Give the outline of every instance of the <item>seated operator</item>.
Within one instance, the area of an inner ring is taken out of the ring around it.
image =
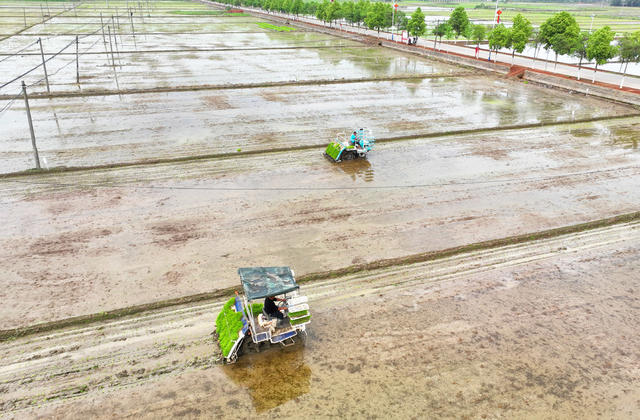
[[[356,131],[355,130],[351,136],[350,141],[350,142],[354,147],[357,146],[358,140],[358,136]]]
[[[263,310],[269,317],[273,318],[277,318],[280,320],[284,320],[284,315],[279,311],[286,309],[286,307],[279,308],[275,302],[278,301],[285,302],[285,300],[277,298],[274,296],[270,296],[265,298]]]

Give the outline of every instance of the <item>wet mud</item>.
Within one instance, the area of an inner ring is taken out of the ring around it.
[[[635,179],[640,169],[637,150],[613,144],[607,137],[573,137],[572,132],[589,129],[613,132],[623,120],[542,128],[398,142],[378,145],[368,160],[335,164],[322,157],[322,150],[313,150],[125,168],[3,180],[1,192],[2,258],[14,262],[6,270],[5,309],[1,323],[8,328],[144,303],[233,287],[236,267],[254,265],[293,265],[299,275],[425,252],[595,220],[637,210],[638,196]]]
[[[336,132],[367,125],[381,138],[476,128],[484,131],[379,143],[366,160],[335,164],[322,157],[322,148],[4,179],[0,180],[0,254],[2,274],[0,330],[235,287],[237,266],[291,265],[299,276],[591,221],[638,210],[640,162],[637,146],[638,117],[575,123],[569,121],[626,114],[628,107],[479,74],[473,76],[306,87],[266,88],[32,100],[37,140],[46,166],[94,165],[168,157],[264,150],[328,141]],[[636,418],[640,408],[638,373],[639,354],[638,227],[631,223],[545,241],[515,245],[410,265],[367,271],[307,282],[313,317],[306,345],[249,355],[233,366],[219,366],[211,333],[220,301],[204,301],[0,342],[0,415],[10,418],[300,417],[505,418]],[[171,10],[205,6],[183,2],[168,2],[132,23],[140,33],[118,32],[118,47],[133,52],[116,54],[115,70],[106,53],[81,57],[81,85],[76,87],[72,56],[64,55],[50,67],[54,91],[235,82],[240,79],[269,81],[457,72],[456,67],[310,32],[274,33],[259,28],[252,17],[154,18]],[[42,37],[48,54],[60,50],[75,34],[95,32],[100,4],[83,4],[79,20],[69,12],[1,42],[13,52]],[[33,166],[22,103],[18,100],[0,119],[0,171],[9,172]],[[146,52],[161,44],[167,49],[311,46],[297,50]],[[80,48],[107,52],[99,33],[84,38]],[[30,50],[17,61],[25,68],[38,63],[38,51]],[[12,59],[0,62],[0,74],[11,73],[19,66]],[[492,128],[541,122],[550,125],[497,131]],[[43,77],[35,73],[29,84]]]
[[[456,260],[423,267],[409,266],[386,273],[373,272],[306,285],[313,313],[306,344],[283,349],[276,345],[257,354],[244,355],[236,365],[220,366],[212,359],[214,347],[209,335],[218,306],[155,315],[53,335],[45,342],[35,337],[1,344],[0,376],[4,387],[1,410],[9,418],[55,417],[138,418],[176,417],[261,418],[266,415],[294,419],[302,413],[312,417],[423,418],[547,418],[551,412],[556,418],[634,418],[640,408],[639,380],[632,367],[640,361],[635,327],[640,319],[637,276],[639,247],[637,227],[578,235],[541,244],[531,254],[518,256],[512,247],[494,251],[503,263],[490,263],[491,258],[477,256],[466,263]],[[17,378],[26,378],[31,386],[21,386]]]

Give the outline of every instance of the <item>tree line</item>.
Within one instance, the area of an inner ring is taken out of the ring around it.
[[[438,40],[442,43],[442,38],[450,39],[463,37],[479,45],[486,40],[490,51],[489,60],[493,52],[495,60],[500,49],[511,49],[512,63],[516,53],[522,53],[527,45],[534,47],[534,60],[540,49],[555,52],[555,66],[559,55],[576,56],[579,60],[578,69],[578,80],[583,61],[595,62],[595,69],[615,57],[619,57],[624,70],[621,86],[624,80],[629,62],[640,63],[640,31],[626,34],[614,45],[615,34],[610,27],[605,26],[593,32],[582,31],[572,14],[560,11],[548,19],[538,28],[534,28],[530,21],[521,14],[517,14],[509,27],[501,23],[492,27],[471,23],[463,5],[453,10],[449,18],[434,25],[430,32],[434,37],[434,50]],[[418,7],[409,17],[402,11],[394,11],[391,3],[364,0],[350,1],[258,0],[225,0],[229,5],[256,7],[271,12],[278,12],[297,16],[302,15],[312,16],[330,25],[343,21],[357,27],[363,26],[379,32],[392,26],[398,30],[406,30],[414,40],[429,33],[423,12]]]

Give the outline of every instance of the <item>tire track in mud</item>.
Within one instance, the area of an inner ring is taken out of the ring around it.
[[[297,277],[299,283],[308,283],[330,278],[342,277],[370,271],[396,267],[406,267],[413,264],[424,263],[441,260],[458,255],[485,250],[498,249],[509,246],[530,243],[551,238],[560,238],[567,235],[579,235],[585,232],[607,229],[626,224],[635,226],[636,223],[640,223],[640,212],[635,212],[580,224],[568,226],[465,245],[438,251],[434,251],[397,258],[381,260],[359,265],[350,266],[326,272],[311,273]],[[238,287],[225,288],[212,292],[186,296],[108,311],[63,319],[45,323],[5,330],[0,330],[0,342],[9,341],[22,337],[69,328],[131,316],[156,310],[183,305],[193,305],[231,295]]]
[[[202,369],[219,364],[214,355],[215,347],[211,334],[216,314],[226,298],[202,303],[150,312],[127,318],[67,329],[0,343],[0,388],[4,391],[0,400],[0,411],[15,413],[30,407],[78,397],[90,392],[107,392],[120,388],[136,386],[160,377],[179,374],[187,369]],[[419,288],[423,294],[436,290],[441,283],[469,279],[478,274],[511,267],[527,265],[565,255],[577,256],[600,249],[615,249],[623,243],[636,243],[640,238],[640,220],[536,241],[474,251],[435,260],[364,271],[308,283],[302,288],[312,304],[321,313],[347,301],[378,294],[395,293]]]
[[[139,161],[125,162],[88,166],[76,166],[58,167],[50,169],[32,169],[16,172],[0,173],[0,179],[7,179],[17,177],[25,177],[59,173],[78,172],[106,169],[114,169],[138,166],[149,166],[172,163],[192,162],[201,160],[230,159],[260,155],[265,155],[326,148],[327,142],[267,149],[252,150],[229,153],[219,153],[185,156],[172,158],[147,159]],[[475,128],[442,132],[430,132],[375,139],[377,143],[388,143],[442,137],[449,137],[505,131],[535,128],[558,127],[594,122],[630,119],[640,117],[640,113],[630,113],[628,114],[562,121],[507,125],[496,127]]]

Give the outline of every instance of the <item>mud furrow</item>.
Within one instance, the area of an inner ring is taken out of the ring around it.
[[[430,79],[448,77],[471,77],[475,75],[467,71],[456,72],[421,74],[401,74],[392,76],[356,78],[348,79],[345,78],[337,79],[268,82],[250,83],[221,84],[211,85],[197,85],[143,88],[137,89],[107,90],[93,90],[58,92],[49,93],[43,92],[35,92],[28,95],[30,100],[57,98],[101,96],[130,95],[150,93],[185,92],[191,91],[214,90],[251,89],[257,88],[278,87],[323,85],[344,84],[349,84],[373,82]],[[7,100],[14,99],[12,95],[0,95],[0,100]]]

